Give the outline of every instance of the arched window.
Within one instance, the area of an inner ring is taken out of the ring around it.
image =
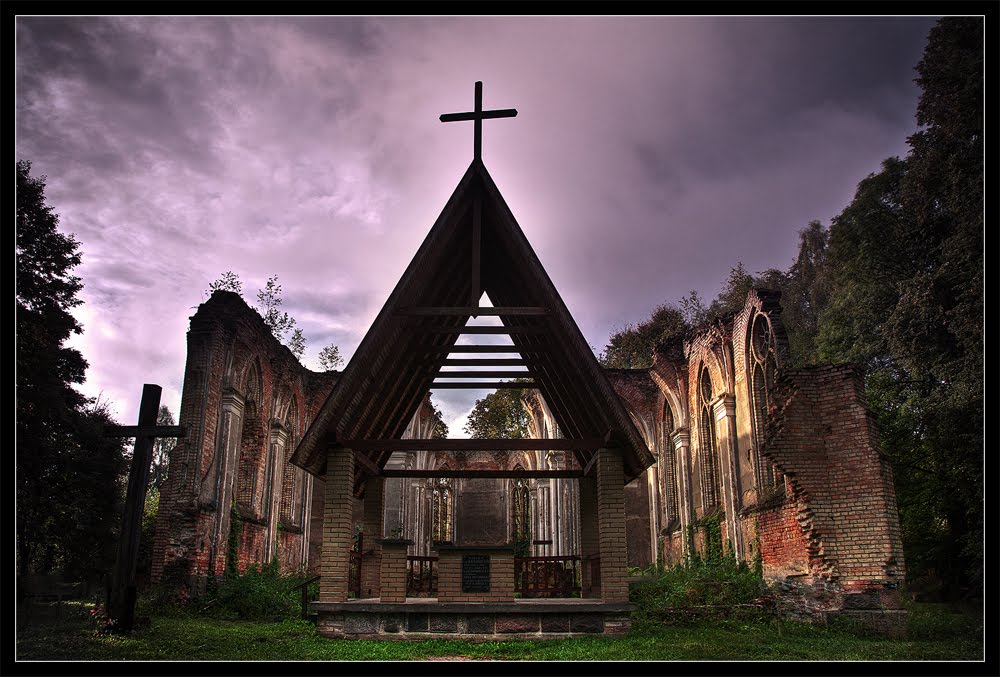
[[[453,538],[452,533],[452,522],[453,494],[450,482],[447,478],[440,478],[435,481],[432,491],[432,542],[451,542]],[[448,469],[447,463],[441,469]]]
[[[753,454],[756,480],[760,491],[772,491],[778,483],[773,464],[761,454],[769,405],[769,394],[774,383],[777,369],[775,342],[768,317],[762,313],[757,313],[752,323],[748,349],[748,358],[751,375],[751,407],[753,418],[754,441]]]
[[[675,427],[674,418],[668,402],[664,400],[661,419],[661,456],[659,464],[663,484],[665,523],[666,528],[671,528],[679,523],[679,511],[677,503],[677,476],[675,460],[675,450],[672,435]]]
[[[259,367],[253,363],[247,373],[245,422],[240,446],[236,493],[237,503],[242,506],[245,513],[259,515],[259,498],[261,477],[267,442],[266,436],[262,428],[260,407],[262,391]]]
[[[530,541],[531,536],[530,515],[530,499],[528,481],[523,478],[516,478],[512,484],[512,494],[511,498],[513,541]],[[519,464],[513,469],[517,471],[524,471],[523,467]]]
[[[700,421],[699,440],[701,456],[701,483],[703,503],[706,512],[719,505],[721,492],[720,483],[718,454],[716,438],[716,423],[712,405],[713,393],[713,387],[707,366],[702,366],[698,387],[698,394],[700,406]]]
[[[285,445],[280,504],[279,519],[285,527],[300,527],[302,523],[302,517],[304,478],[303,471],[289,462],[297,445],[298,421],[297,403],[294,397],[292,397],[284,423],[287,430],[287,440]]]

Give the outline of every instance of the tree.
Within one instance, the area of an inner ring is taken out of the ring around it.
[[[741,310],[745,305],[747,296],[754,285],[755,281],[752,275],[747,272],[742,262],[738,262],[736,267],[732,268],[719,294],[713,301],[707,310],[704,320],[712,322],[728,318]]]
[[[226,271],[215,281],[210,283],[208,291],[210,293],[219,290],[233,292],[242,296],[242,283],[237,274],[231,271]]]
[[[16,497],[17,569],[22,573],[70,572],[77,577],[97,576],[113,562],[116,532],[119,525],[125,464],[124,440],[103,437],[103,424],[114,423],[105,405],[83,397],[72,386],[83,382],[86,363],[80,352],[63,344],[70,336],[83,330],[69,311],[82,302],[77,295],[83,285],[71,271],[82,260],[77,240],[58,231],[58,217],[44,199],[45,177],[31,177],[29,161],[16,162]]]
[[[432,439],[444,439],[448,437],[449,430],[447,425],[444,421],[442,413],[432,401],[430,403],[434,419],[434,426],[432,432]]]
[[[649,318],[635,326],[628,324],[622,329],[613,334],[599,357],[600,364],[607,368],[641,369],[651,367],[654,351],[659,347],[681,339],[689,327],[681,310],[670,304],[661,304],[655,308]]]
[[[831,223],[828,257],[834,284],[827,309],[821,314],[817,341],[821,359],[858,362],[865,368],[868,401],[878,418],[883,445],[893,462],[908,568],[914,576],[933,569],[942,575],[953,594],[967,588],[977,593],[982,583],[983,489],[982,475],[983,423],[983,239],[984,235],[983,110],[983,20],[969,17],[943,18],[931,31],[925,52],[917,69],[922,90],[916,118],[925,128],[909,137],[910,151],[906,158],[885,160],[882,170],[860,182],[854,201]]]
[[[528,437],[528,413],[522,401],[522,389],[499,389],[476,401],[464,429],[471,438],[482,439],[510,438],[515,439]]]
[[[262,318],[277,340],[287,346],[295,357],[300,360],[305,351],[306,340],[302,331],[296,327],[296,320],[280,308],[283,302],[281,286],[278,282],[278,275],[273,275],[267,279],[264,289],[259,289],[256,297],[258,306],[251,306]],[[231,271],[227,271],[209,285],[208,293],[220,290],[233,292],[242,295],[242,283],[237,274]]]
[[[339,368],[343,363],[343,359],[340,354],[339,347],[331,343],[323,348],[320,352],[319,357],[319,362],[325,371],[333,371]]]
[[[151,468],[149,478],[150,491],[162,488],[167,476],[170,452],[176,447],[177,439],[170,437],[158,437],[154,439]],[[157,415],[156,424],[160,426],[174,426],[176,422],[172,414],[166,405],[161,404]]]

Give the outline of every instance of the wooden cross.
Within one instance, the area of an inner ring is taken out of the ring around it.
[[[517,113],[516,109],[507,109],[482,111],[482,82],[478,80],[475,84],[475,110],[470,112],[442,114],[439,119],[443,122],[474,120],[474,159],[481,159],[482,141],[482,120],[509,117],[515,117]]]
[[[118,549],[107,600],[107,610],[109,617],[115,620],[117,629],[122,632],[130,632],[133,626],[135,615],[136,587],[135,580],[142,523],[142,516],[152,457],[154,438],[167,437],[183,438],[186,432],[182,426],[156,426],[162,387],[152,384],[144,384],[137,426],[104,426],[104,437],[135,437],[135,444],[130,470]]]

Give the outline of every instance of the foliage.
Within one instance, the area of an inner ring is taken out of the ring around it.
[[[31,177],[29,161],[16,162],[16,422],[17,566],[20,573],[47,573],[65,570],[76,579],[98,576],[113,561],[115,533],[119,525],[122,479],[126,470],[123,439],[104,438],[102,425],[114,423],[106,404],[82,397],[72,386],[83,382],[87,364],[80,352],[63,344],[70,336],[83,330],[69,311],[82,302],[77,295],[83,285],[71,271],[82,260],[77,240],[58,231],[59,218],[45,201],[45,177]]]
[[[880,171],[861,182],[853,201],[831,224],[828,256],[834,284],[828,307],[821,315],[817,343],[822,360],[858,362],[866,370],[868,402],[877,416],[884,448],[893,462],[909,572],[914,577],[933,569],[943,575],[954,595],[965,589],[977,593],[982,582],[983,323],[983,144],[982,130],[983,24],[981,18],[943,18],[932,31],[916,79],[923,89],[917,112],[918,122],[927,126],[909,138],[910,151],[905,159],[889,158]]]
[[[268,620],[278,618],[290,618],[299,613],[301,594],[295,587],[306,579],[302,576],[283,576],[278,571],[277,559],[262,568],[252,565],[239,575],[228,571],[208,598],[195,603],[213,617],[236,618],[244,620]]]
[[[138,577],[144,578],[150,575],[152,563],[152,549],[155,530],[155,524],[159,506],[160,492],[157,487],[151,485],[146,492],[142,516],[140,541],[136,568]]]
[[[343,359],[340,353],[338,345],[333,344],[329,344],[322,349],[319,354],[319,361],[322,367],[326,371],[333,371],[339,368],[343,363]]]
[[[434,426],[431,435],[433,439],[444,439],[448,437],[448,427],[443,418],[442,413],[432,401],[430,403],[434,420]]]
[[[263,289],[259,289],[256,297],[257,305],[250,305],[262,318],[277,340],[287,346],[295,357],[301,361],[306,345],[306,340],[301,329],[296,327],[297,321],[286,312],[280,309],[283,302],[281,286],[278,282],[278,275],[272,275],[267,280]],[[242,283],[237,273],[227,271],[209,285],[208,294],[218,290],[233,292],[242,295]],[[339,356],[339,350],[334,346],[327,346],[334,348]]]
[[[670,568],[655,566],[644,572],[647,579],[630,585],[630,600],[636,607],[635,621],[639,623],[648,621],[659,622],[690,621],[692,617],[678,612],[690,607],[703,607],[713,605],[746,605],[760,602],[767,594],[767,589],[759,567],[750,565],[745,561],[737,561],[731,549],[723,551],[719,521],[717,517],[701,521],[706,534],[704,553],[694,552],[685,566],[680,564]]]
[[[161,489],[167,477],[170,454],[177,444],[177,438],[169,437],[158,437],[154,440],[149,480],[149,488]],[[156,421],[157,426],[174,426],[176,422],[168,407],[161,404],[158,413]]]
[[[662,304],[656,307],[649,318],[635,326],[628,324],[611,336],[599,358],[600,363],[607,368],[639,369],[651,367],[654,351],[658,348],[682,339],[689,326],[681,310],[670,304]]]
[[[523,438],[528,436],[528,414],[522,401],[523,389],[499,389],[476,401],[463,430],[473,439]]]

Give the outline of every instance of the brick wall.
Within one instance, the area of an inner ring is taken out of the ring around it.
[[[601,599],[606,602],[628,601],[628,590],[624,498],[624,475],[621,456],[609,449],[600,449],[598,453],[597,468],[597,518],[600,555]]]
[[[766,445],[763,451],[785,472],[800,503],[798,521],[807,536],[811,574],[845,582],[870,581],[900,582],[903,577],[903,556],[890,465],[880,450],[872,415],[865,404],[860,376],[854,368],[847,366],[829,366],[788,371],[779,381],[775,394],[778,405],[769,422]]]
[[[381,544],[380,571],[380,602],[385,603],[400,603],[405,602],[407,582],[407,550],[412,541],[406,540],[383,540]]]
[[[514,596],[514,566],[512,549],[483,549],[443,548],[439,548],[438,574],[438,601],[443,602],[465,602],[512,601]],[[486,592],[464,592],[462,588],[462,559],[463,555],[482,555],[490,557],[490,590]]]
[[[326,490],[323,530],[323,547],[319,602],[344,602],[348,599],[349,553],[353,540],[353,527],[352,514],[354,506],[353,486],[354,480],[354,464],[353,453],[350,449],[336,448],[328,452],[325,484]]]

